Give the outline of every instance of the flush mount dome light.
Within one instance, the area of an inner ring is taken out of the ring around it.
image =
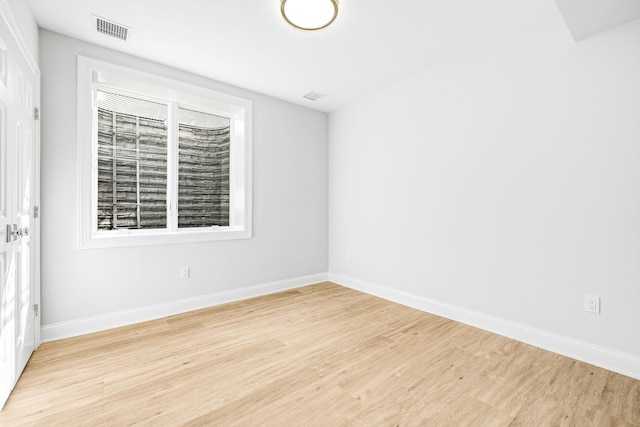
[[[338,0],[281,0],[281,12],[284,19],[292,26],[297,29],[308,31],[320,30],[330,25],[336,19],[338,12]]]

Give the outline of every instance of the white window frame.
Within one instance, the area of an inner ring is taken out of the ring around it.
[[[79,220],[78,225],[78,249],[85,249],[242,239],[252,238],[252,101],[159,76],[83,56],[78,56],[77,119]],[[128,230],[97,230],[97,111],[94,100],[96,87],[140,97],[161,100],[171,106],[169,114],[176,114],[178,106],[201,110],[231,118],[230,179],[230,226],[178,229],[176,209],[178,160],[177,127],[169,128],[176,142],[168,151],[168,198],[167,229]]]

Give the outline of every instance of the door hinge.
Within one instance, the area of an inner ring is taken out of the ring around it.
[[[34,317],[38,317],[39,313],[39,306],[38,304],[34,304],[33,308],[34,310]]]
[[[34,120],[39,120],[39,107],[34,107]]]
[[[40,218],[39,217],[39,206],[34,206],[33,211],[33,215],[34,219]]]

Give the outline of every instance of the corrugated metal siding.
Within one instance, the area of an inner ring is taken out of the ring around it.
[[[121,229],[148,229],[167,228],[167,203],[166,199],[167,179],[167,130],[163,121],[119,114],[100,108],[98,114],[98,229],[104,230]],[[190,126],[180,125],[178,199],[179,227],[186,228],[229,225],[229,177],[230,135],[228,127],[221,129],[206,129]]]
[[[204,129],[180,124],[179,131],[179,171],[178,194],[178,227],[183,228],[217,226],[229,226],[229,189],[230,143],[230,130],[229,126],[219,129]]]

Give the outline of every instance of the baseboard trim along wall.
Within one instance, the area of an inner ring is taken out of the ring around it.
[[[423,311],[473,326],[550,351],[619,373],[640,380],[640,357],[620,352],[506,320],[394,289],[345,276],[328,272],[268,283],[205,295],[141,308],[41,326],[41,332],[43,343],[152,320],[227,303],[266,295],[327,281]]]
[[[423,311],[463,323],[547,350],[640,380],[640,358],[635,356],[531,327],[448,304],[349,277],[330,273],[328,281],[365,293]]]
[[[179,300],[156,305],[69,321],[45,325],[41,329],[42,342],[47,342],[72,337],[152,320],[227,303],[266,295],[326,281],[328,281],[328,273],[317,274],[273,282],[201,296]]]

